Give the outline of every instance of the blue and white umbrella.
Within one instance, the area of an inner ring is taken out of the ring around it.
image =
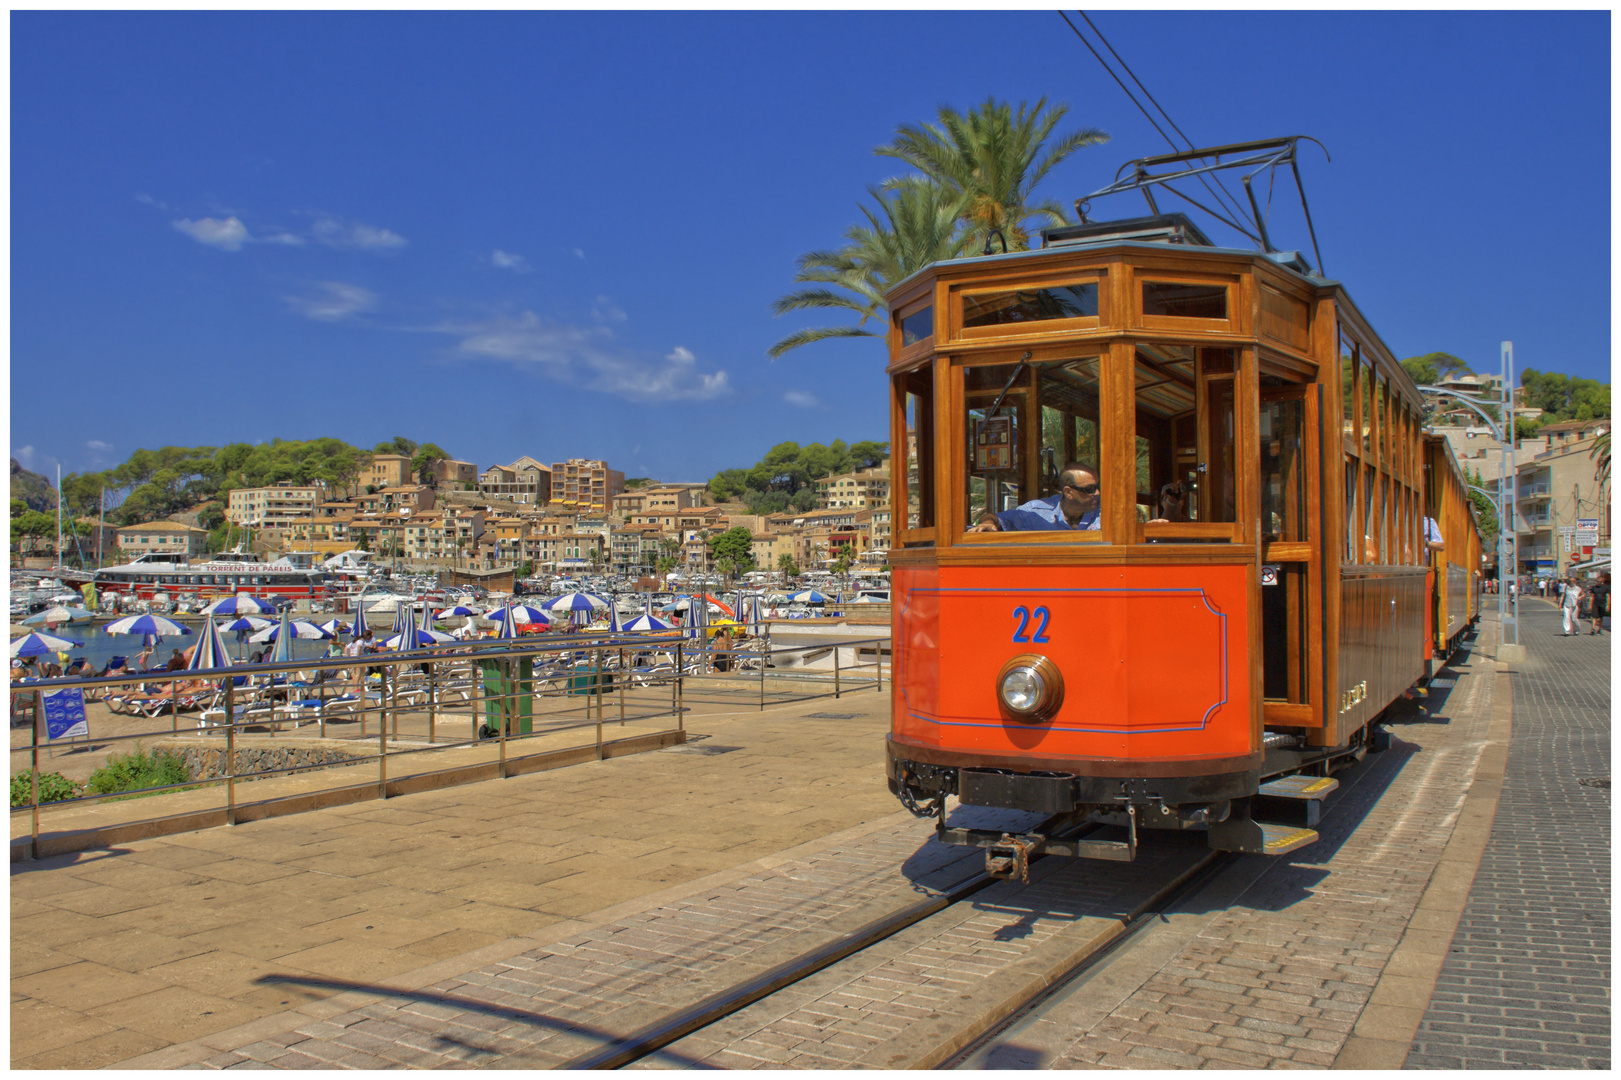
[[[353,624],[346,624],[337,619],[333,619],[325,623],[318,624],[320,629],[324,631],[330,636],[335,636],[339,634],[347,634],[352,633],[353,628]]]
[[[242,636],[243,641],[247,634],[256,633],[267,628],[277,625],[274,621],[252,616],[241,616],[228,623],[215,625],[220,632],[234,632]]]
[[[456,617],[465,617],[474,616],[478,614],[475,610],[461,605],[457,605],[440,611],[435,616],[435,621],[443,620]]]
[[[12,642],[10,646],[10,654],[12,658],[52,655],[76,647],[82,647],[84,643],[34,631]]]
[[[232,666],[232,660],[227,651],[218,626],[212,619],[205,619],[201,631],[201,637],[195,648],[191,659],[187,666],[187,670],[199,670]]]
[[[581,592],[573,592],[542,602],[541,607],[548,611],[590,611],[601,610],[611,606],[607,601],[595,595]]]
[[[829,599],[826,595],[811,589],[789,594],[786,599],[790,603],[815,604],[825,604]]]
[[[485,618],[497,621],[499,626],[495,636],[499,638],[515,638],[519,637],[518,625],[512,605],[493,611],[486,614]]]
[[[104,632],[110,635],[137,634],[161,636],[170,635],[186,635],[192,632],[190,628],[172,620],[157,615],[145,614],[116,620],[103,626]]]
[[[257,598],[247,594],[239,594],[215,602],[204,608],[201,614],[213,616],[253,615],[276,614],[277,606],[274,601]]]
[[[396,616],[392,628],[393,632],[397,635],[403,633],[409,628],[414,628],[416,624],[414,603],[398,603],[396,607]]]
[[[611,634],[617,635],[623,632],[623,629],[616,604],[611,604],[609,608],[610,614],[607,632]]]
[[[58,605],[21,620],[22,625],[57,625],[67,623],[91,621],[95,617],[93,612],[79,607],[66,607]]]
[[[650,614],[644,614],[624,624],[621,629],[625,632],[667,630],[672,628],[671,624],[658,619]]]
[[[289,628],[293,639],[316,640],[333,638],[336,634],[317,624],[302,620],[292,620],[286,623],[274,623],[253,634],[249,639],[252,643],[268,643],[279,642],[283,624]]]
[[[533,623],[549,626],[552,620],[546,611],[530,606],[519,604],[511,604],[503,607],[492,608],[481,617],[489,621],[499,622],[509,617],[518,625]]]
[[[396,649],[400,652],[409,652],[413,649],[425,649],[430,645],[442,645],[448,641],[456,641],[454,637],[417,626],[417,611],[413,608],[405,618],[405,628],[382,644],[389,649]]]

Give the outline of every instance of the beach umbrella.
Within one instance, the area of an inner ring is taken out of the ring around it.
[[[517,621],[511,605],[498,610],[499,614],[493,611],[485,616],[487,618],[494,617],[499,623],[499,627],[496,633],[496,638],[518,638],[519,634]]]
[[[253,615],[276,614],[276,605],[273,601],[257,598],[247,594],[241,594],[216,601],[204,608],[201,614],[211,616]]]
[[[443,620],[456,617],[466,617],[478,615],[475,610],[461,605],[458,605],[439,611],[435,617],[435,621]]]
[[[611,604],[609,608],[609,623],[606,631],[611,634],[617,635],[622,633],[623,629],[617,608],[617,604]]]
[[[792,603],[815,604],[825,604],[829,598],[825,595],[813,589],[790,593],[786,598],[787,602]]]
[[[571,592],[559,597],[542,602],[541,607],[548,611],[591,611],[604,609],[610,606],[608,602],[594,595],[581,592]]]
[[[215,624],[219,632],[234,632],[241,636],[242,641],[246,639],[246,635],[257,632],[276,625],[274,621],[252,616],[241,616],[228,623],[220,624]]]
[[[192,633],[190,628],[172,620],[156,615],[147,615],[132,616],[110,622],[103,627],[106,634],[113,635],[132,634],[153,635],[159,637],[167,635],[183,635]]]
[[[482,618],[490,621],[499,622],[509,617],[519,625],[533,623],[549,626],[552,620],[546,611],[531,606],[519,604],[511,604],[500,607],[491,608]]]
[[[67,639],[44,633],[34,632],[12,642],[10,646],[10,656],[14,658],[51,655],[66,651],[71,648],[84,646],[82,642]]]
[[[276,664],[289,663],[293,660],[293,643],[296,638],[291,626],[290,607],[282,610],[280,624],[270,631],[261,632],[256,638],[260,638],[271,633],[276,634],[275,647],[270,656],[266,657],[267,662]]]
[[[658,619],[649,613],[632,620],[624,624],[621,629],[625,632],[652,631],[668,630],[672,628],[671,624]]]
[[[334,637],[336,633],[325,630],[322,626],[303,620],[292,620],[286,623],[274,623],[255,632],[248,640],[254,643],[266,643],[279,642],[283,624],[288,627],[294,639],[317,640]]]
[[[57,605],[22,620],[23,625],[54,625],[64,623],[88,621],[94,619],[94,613],[79,607],[68,607]]]
[[[352,624],[346,624],[335,618],[325,623],[317,625],[330,636],[352,633]]]
[[[201,637],[195,648],[191,659],[187,666],[189,671],[232,666],[232,660],[227,651],[218,626],[212,619],[204,619],[201,631]]]

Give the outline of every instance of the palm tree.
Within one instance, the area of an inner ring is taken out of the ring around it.
[[[938,110],[940,125],[902,125],[891,143],[876,150],[882,156],[895,157],[915,167],[949,193],[960,195],[966,203],[963,213],[970,229],[969,241],[982,244],[992,229],[1000,230],[1010,249],[1019,250],[1028,247],[1027,223],[1034,217],[1052,225],[1068,221],[1062,208],[1050,200],[1034,202],[1034,190],[1052,168],[1080,148],[1105,143],[1110,137],[1098,129],[1086,128],[1067,134],[1049,146],[1045,143],[1069,108],[1061,103],[1048,107],[1045,97],[1032,108],[1021,102],[1016,112],[1009,104],[989,99],[965,115],[943,105]]]
[[[774,359],[799,346],[834,337],[878,337],[882,333],[863,329],[869,319],[885,314],[883,296],[889,287],[932,263],[961,256],[968,239],[958,224],[964,213],[964,199],[927,180],[913,178],[895,182],[886,190],[867,188],[879,208],[859,207],[868,224],[851,226],[844,235],[851,242],[836,251],[814,251],[799,258],[795,281],[822,286],[794,291],[772,304],[776,316],[795,310],[832,308],[853,312],[860,317],[856,325],[800,330],[772,346],[767,353]]]
[[[1596,439],[1590,451],[1590,459],[1596,460],[1595,478],[1601,485],[1609,483],[1611,467],[1611,432],[1605,432]]]

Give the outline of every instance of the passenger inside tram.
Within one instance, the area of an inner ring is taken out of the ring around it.
[[[969,532],[1077,530],[1094,531],[1101,529],[1101,506],[1100,487],[1095,469],[1086,463],[1071,460],[1060,473],[1060,491],[1056,494],[1028,501],[1011,510],[985,515]],[[1152,519],[1149,523],[1164,524],[1173,519],[1162,516]],[[1166,493],[1162,489],[1161,510],[1163,515]],[[1167,484],[1164,489],[1177,488],[1180,493],[1180,485]]]

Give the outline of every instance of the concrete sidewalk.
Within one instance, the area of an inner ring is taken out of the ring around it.
[[[896,806],[883,781],[883,737],[888,728],[888,695],[866,694],[692,720],[693,744],[662,751],[252,823],[158,838],[12,865],[12,1066],[23,1068],[99,1067],[281,1013],[339,992],[321,984],[398,983],[445,962],[462,971],[581,927],[578,919],[603,909],[672,895],[717,872],[730,872],[850,829],[896,818]],[[255,981],[272,973],[301,981],[271,985]]]

